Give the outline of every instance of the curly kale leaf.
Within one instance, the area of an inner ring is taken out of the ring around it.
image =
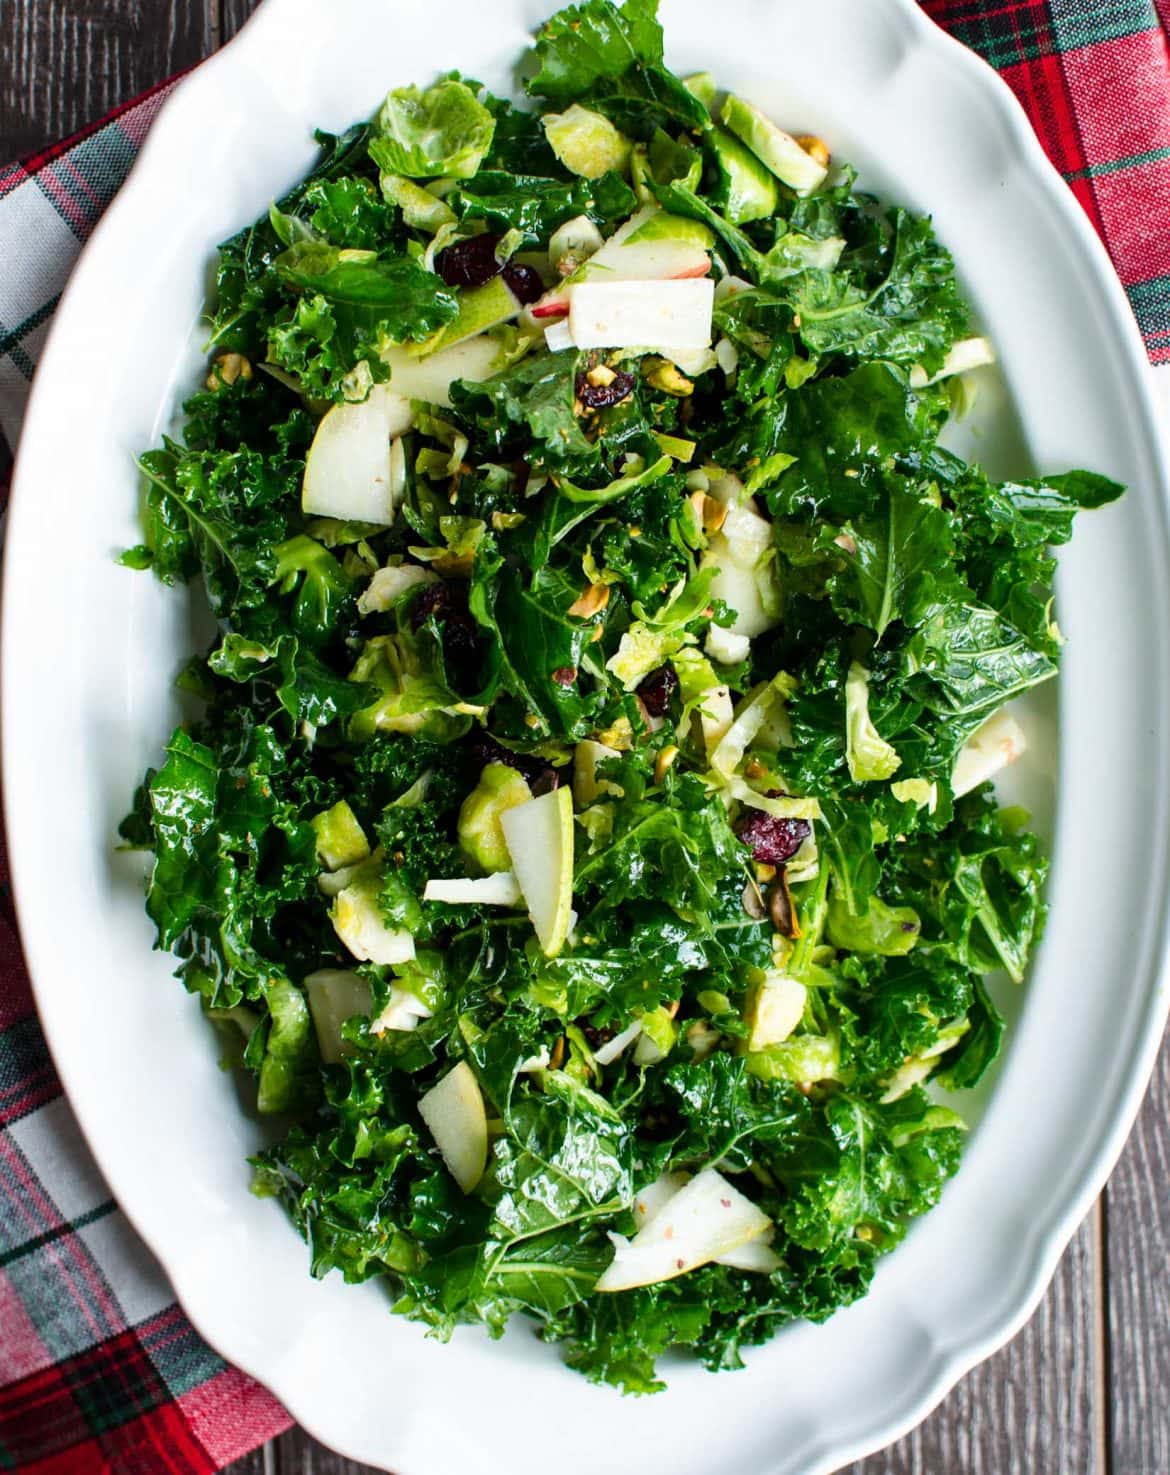
[[[663,64],[663,35],[657,19],[657,0],[628,0],[620,9],[609,0],[587,0],[582,4],[566,7],[543,24],[535,39],[536,72],[525,84],[529,93],[555,104],[583,103],[609,116],[624,132],[635,137],[652,137],[655,128],[705,129],[711,125],[708,110]]]

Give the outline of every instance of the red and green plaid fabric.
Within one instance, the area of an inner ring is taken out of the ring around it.
[[[1106,243],[1144,335],[1152,363],[1170,363],[1170,61],[1167,38],[1170,31],[1170,0],[1079,0],[922,0],[923,7],[938,23],[993,64],[1021,101],[1048,155],[1064,177]]]
[[[47,1054],[29,991],[0,857],[0,1470],[32,1475],[207,1475],[288,1426],[288,1414],[271,1396],[208,1349],[182,1315],[158,1266],[116,1208],[82,1141]],[[1125,286],[1154,364],[1170,364],[1170,0],[926,0],[926,13],[995,66],[1023,103],[1041,140],[1105,241]],[[54,309],[77,253],[126,174],[169,88],[167,84],[79,136],[0,172],[0,434],[14,445],[28,388]],[[1170,367],[1154,377],[1170,391]]]

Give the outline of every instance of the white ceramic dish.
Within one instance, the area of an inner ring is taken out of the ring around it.
[[[257,1138],[194,1004],[171,979],[141,908],[141,865],[112,853],[115,822],[176,716],[167,681],[193,641],[185,599],[114,565],[114,550],[136,541],[134,453],[152,443],[199,370],[197,323],[212,245],[253,216],[309,165],[311,125],[341,126],[371,109],[385,88],[457,66],[506,91],[529,30],[552,0],[332,0],[269,0],[241,38],[185,82],[156,125],[139,165],[79,264],[38,373],[20,455],[8,538],[3,617],[4,774],[12,864],[27,953],[47,1034],[75,1108],[117,1197],[164,1265],[197,1329],[227,1357],[264,1381],[313,1433],[352,1456],[409,1475],[536,1475],[554,1458],[561,1475],[625,1469],[686,1475],[820,1475],[898,1435],[1024,1321],[1120,1148],[1147,1077],[1165,1014],[1170,586],[1165,484],[1140,344],[1104,252],[993,73],[935,30],[907,0],[721,0],[717,25],[699,0],[665,0],[669,58],[683,70],[705,67],[780,119],[821,132],[874,190],[933,213],[1004,361],[1007,394],[992,384],[973,435],[995,471],[1082,465],[1111,472],[1133,488],[1122,504],[1085,518],[1063,560],[1060,617],[1070,641],[1059,696],[1059,766],[1051,924],[966,1158],[943,1203],[881,1269],[871,1296],[822,1328],[796,1327],[751,1356],[748,1371],[715,1378],[680,1362],[664,1396],[635,1402],[585,1384],[520,1327],[498,1345],[469,1330],[444,1348],[388,1312],[380,1290],[310,1281],[305,1250],[276,1206],[248,1195],[245,1157]],[[1056,726],[1037,741],[1032,784],[1053,788]]]

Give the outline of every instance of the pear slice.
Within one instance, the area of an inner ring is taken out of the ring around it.
[[[445,1163],[461,1189],[469,1194],[482,1178],[487,1162],[487,1122],[483,1097],[474,1073],[466,1061],[462,1061],[421,1097],[418,1104],[420,1114],[431,1133]]]
[[[430,339],[411,346],[408,352],[419,358],[432,357],[510,320],[519,314],[523,306],[502,275],[497,275],[481,286],[463,289],[459,294],[458,314],[455,319]]]
[[[483,382],[504,366],[505,355],[501,343],[483,332],[420,359],[401,347],[390,347],[381,356],[391,371],[391,389],[402,396],[442,407],[451,407],[450,386],[455,381]]]
[[[1027,749],[1027,736],[1013,714],[1003,707],[987,719],[973,734],[959,751],[951,777],[951,786],[955,798],[961,797],[980,784],[991,779],[1021,756]]]
[[[983,337],[973,337],[956,341],[946,355],[941,366],[935,373],[928,375],[927,371],[919,365],[913,366],[910,373],[910,386],[914,389],[924,388],[950,377],[992,364],[996,361],[995,351],[989,340]]]
[[[368,981],[353,972],[334,969],[321,969],[307,976],[304,982],[321,1058],[327,1064],[339,1063],[348,1049],[341,1035],[341,1024],[355,1015],[369,1015],[371,1008],[371,991]]]
[[[633,1214],[639,1230],[647,1226],[677,1195],[686,1185],[690,1176],[683,1172],[663,1173],[636,1194],[633,1206]]]
[[[634,1219],[640,1230],[658,1216],[686,1185],[689,1179],[685,1172],[663,1173],[637,1194],[633,1206]],[[717,1257],[715,1263],[758,1273],[771,1273],[783,1262],[771,1247],[774,1236],[774,1226],[770,1226],[758,1235],[735,1249]]]
[[[424,901],[436,901],[451,904],[467,904],[515,906],[521,901],[521,892],[514,873],[502,870],[484,877],[472,878],[431,879],[426,882],[423,895]]]
[[[499,818],[514,872],[545,956],[554,957],[561,951],[570,930],[574,849],[572,797],[568,787],[560,787],[505,811]]]
[[[395,507],[391,475],[391,440],[405,432],[412,423],[410,400],[385,385],[375,385],[362,403],[334,405],[322,418],[308,452],[302,491],[302,507],[306,514],[385,525],[394,523]]]
[[[562,316],[568,312],[574,285],[589,280],[617,281],[682,279],[707,276],[711,265],[710,250],[714,240],[712,233],[701,223],[660,210],[655,206],[646,206],[635,213],[597,250],[586,258],[564,282],[550,289],[530,310],[532,317],[537,320]]]
[[[629,1242],[615,1235],[615,1257],[594,1288],[600,1292],[611,1292],[668,1280],[729,1254],[765,1233],[772,1224],[768,1217],[715,1170],[708,1168],[689,1181]]]
[[[597,775],[597,768],[603,761],[620,757],[618,750],[592,739],[585,739],[578,742],[575,746],[572,786],[574,798],[584,808],[606,795],[621,795],[623,791],[618,785]]]
[[[765,1274],[769,1274],[779,1268],[782,1263],[780,1257],[772,1247],[771,1242],[773,1232],[770,1228],[762,1234],[720,1257],[717,1263],[745,1271]]]

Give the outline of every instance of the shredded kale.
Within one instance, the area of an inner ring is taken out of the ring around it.
[[[144,541],[123,562],[205,591],[217,634],[179,679],[203,706],[145,778],[121,834],[152,854],[147,909],[185,984],[220,1028],[278,1130],[255,1162],[255,1191],[278,1196],[310,1246],[312,1274],[385,1279],[399,1309],[445,1337],[456,1324],[529,1317],[584,1375],[636,1394],[661,1388],[657,1358],[680,1346],[719,1370],[796,1318],[820,1320],[866,1292],[877,1261],[938,1198],[960,1162],[964,1122],[929,1089],[967,1090],[993,1065],[1004,1030],[984,975],[1022,980],[1043,925],[1046,858],[1023,813],[996,804],[986,754],[1017,743],[1005,703],[1055,676],[1062,641],[1052,612],[1053,547],[1068,540],[1076,511],[1109,503],[1122,489],[1090,471],[997,483],[939,443],[965,396],[952,351],[973,332],[950,257],[928,220],[858,193],[850,169],[816,170],[812,152],[666,69],[655,0],[583,0],[538,30],[521,108],[458,76],[392,93],[374,119],[322,143],[313,173],[220,251],[208,382],[187,400],[185,432],[143,455]],[[716,277],[715,352],[547,348],[543,331],[603,240],[637,229]],[[733,1245],[702,1241],[656,1261],[644,1193],[696,1192],[715,1172],[753,1229]],[[318,470],[347,425],[373,460],[364,502],[345,502],[360,466]]]

